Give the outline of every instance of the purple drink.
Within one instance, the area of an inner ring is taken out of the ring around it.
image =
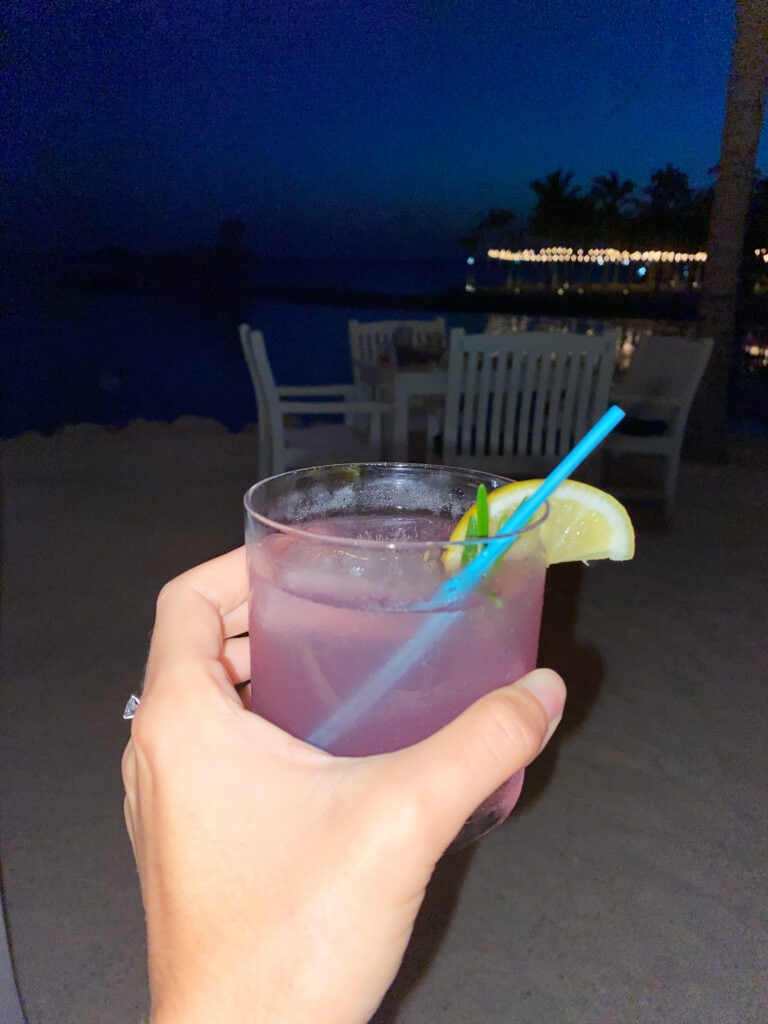
[[[544,559],[532,526],[464,602],[441,608],[425,608],[447,577],[442,557],[455,524],[474,501],[477,485],[482,482],[490,489],[508,482],[469,471],[438,467],[373,465],[352,467],[325,467],[283,475],[254,486],[247,496],[253,710],[296,736],[312,740],[383,666],[388,666],[407,643],[432,636],[400,676],[391,680],[376,700],[333,731],[332,740],[319,744],[334,754],[360,756],[399,749],[431,735],[487,691],[515,680],[535,666],[545,574]],[[523,778],[520,772],[472,816],[455,845],[464,845],[506,817],[518,797]]]

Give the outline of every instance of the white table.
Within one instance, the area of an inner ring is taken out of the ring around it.
[[[447,392],[448,370],[435,366],[418,366],[393,368],[388,364],[378,365],[361,363],[356,369],[356,379],[369,388],[372,396],[391,404],[393,420],[388,457],[395,461],[407,461],[409,453],[409,431],[411,419],[411,404],[413,400],[430,397],[444,398]]]
[[[408,455],[410,404],[413,399],[429,397],[445,397],[448,384],[448,371],[443,369],[404,369],[397,369],[388,382],[393,409],[392,458],[396,461],[407,461]]]

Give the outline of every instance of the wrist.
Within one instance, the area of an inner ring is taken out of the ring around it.
[[[307,1017],[286,1016],[283,1012],[270,1013],[257,1007],[235,1009],[219,1006],[214,1009],[179,1007],[167,1006],[157,1012],[153,1010],[146,1024],[307,1024]],[[324,1024],[310,1017],[312,1024]]]
[[[220,984],[215,984],[209,998],[198,990],[185,993],[182,997],[170,996],[164,997],[155,1004],[154,1000],[148,1024],[307,1024],[307,1020],[312,1020],[312,1024],[323,1024],[323,1020],[317,1020],[315,1015],[295,1014],[285,1005],[264,1006],[259,998],[252,994],[226,992],[227,982],[223,978]]]
[[[315,1004],[309,1012],[284,1005],[262,1006],[256,998],[246,1004],[240,1000],[226,1001],[220,993],[211,1003],[185,999],[181,1001],[167,999],[152,1010],[147,1024],[309,1024],[339,1024],[350,1019],[344,1009],[339,1014],[329,1013]]]

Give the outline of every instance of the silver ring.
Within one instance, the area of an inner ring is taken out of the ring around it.
[[[141,701],[141,696],[136,694],[132,694],[126,704],[122,716],[123,720],[129,720],[133,719]]]

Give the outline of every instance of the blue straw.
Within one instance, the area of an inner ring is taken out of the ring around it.
[[[604,439],[626,415],[622,410],[614,404],[601,418],[530,496],[524,500],[499,528],[493,542],[484,546],[482,551],[457,575],[446,581],[430,604],[436,607],[465,597],[473,590],[497,559],[501,557],[517,539],[520,530],[526,526],[540,507]]]
[[[500,528],[504,534],[498,533],[462,571],[444,583],[422,610],[434,612],[420,629],[347,701],[336,710],[308,736],[308,742],[325,750],[396,685],[424,656],[427,650],[437,642],[454,620],[454,614],[447,607],[464,599],[475,589],[492,566],[515,542],[521,530],[562,482],[569,477],[624,417],[625,413],[615,404],[601,418],[531,495],[521,503]]]

